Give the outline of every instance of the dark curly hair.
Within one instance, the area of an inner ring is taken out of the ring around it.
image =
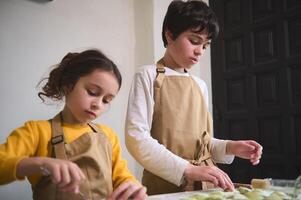
[[[39,98],[44,102],[45,101],[43,97],[47,97],[53,100],[61,100],[66,94],[66,88],[72,89],[80,78],[91,73],[96,69],[100,69],[108,72],[112,72],[115,76],[118,82],[120,90],[122,82],[122,77],[116,65],[100,51],[95,49],[91,49],[78,53],[68,53],[56,67],[50,72],[49,77],[42,80],[39,84],[44,80],[47,80],[46,84],[42,87],[42,91],[38,93]]]
[[[208,31],[208,39],[212,39],[216,38],[219,32],[219,27],[216,15],[208,5],[202,1],[198,0],[192,0],[185,2],[179,0],[175,0],[170,3],[163,22],[162,33],[162,38],[164,43],[164,47],[168,46],[167,45],[167,40],[165,36],[166,29],[171,32],[174,40],[183,32],[191,28],[194,32],[200,32],[204,30]]]

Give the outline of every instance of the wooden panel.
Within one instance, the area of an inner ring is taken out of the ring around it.
[[[259,20],[265,18],[274,14],[275,14],[275,5],[276,1],[274,0],[252,0],[252,6],[253,20]]]
[[[286,0],[287,9],[300,9],[301,5],[301,1],[299,0]]]
[[[275,118],[277,117],[271,117],[273,118],[265,117],[266,118],[261,117],[263,118],[258,118],[258,125],[260,138],[260,142],[264,147],[264,152],[268,154],[283,154],[284,152],[284,137],[283,133],[284,131],[282,127],[282,121],[281,117]]]
[[[225,56],[226,62],[226,70],[230,70],[240,68],[242,68],[244,64],[244,51],[242,47],[242,40],[243,40],[242,36],[239,36],[239,37],[228,39],[225,42],[225,48],[226,58]]]
[[[262,165],[261,170],[261,177],[267,178],[271,178],[272,177],[276,179],[278,178],[279,179],[287,179],[287,177],[285,175],[285,169],[283,165],[277,164],[268,165],[266,164],[267,165]]]
[[[262,178],[295,178],[296,174],[301,174],[301,69],[301,0],[210,0],[210,4],[216,13],[221,25],[221,31],[219,37],[212,42],[211,54],[212,68],[212,85],[215,137],[226,139],[253,139],[263,144],[264,150],[260,165],[251,166],[249,162],[236,158],[230,166],[221,166],[230,176],[233,181],[246,182],[255,177]]]
[[[233,182],[248,183],[250,183],[251,178],[253,178],[250,166],[248,162],[243,161],[240,159],[236,159],[230,168],[235,168],[235,170],[231,170],[231,178]]]
[[[225,28],[239,25],[242,23],[241,14],[242,14],[241,9],[241,4],[240,0],[227,0],[229,1],[225,1],[225,21]]]
[[[255,63],[262,62],[270,61],[277,58],[277,49],[276,40],[277,42],[276,34],[276,30],[275,26],[270,26],[266,27],[261,27],[261,29],[257,30],[255,30],[253,34],[254,34],[253,39],[254,37],[254,47],[255,51],[254,56]]]
[[[291,72],[291,80],[292,92],[291,92],[293,104],[298,105],[300,105],[301,103],[301,64],[296,65],[298,66],[292,67]]]
[[[229,135],[229,139],[234,140],[249,139],[248,133],[249,131],[248,125],[248,121],[245,119],[239,119],[237,120],[229,120],[229,132],[228,130]]]
[[[295,144],[296,142],[297,151],[297,155],[301,156],[301,115],[298,115],[294,116],[294,132],[296,137]]]
[[[296,17],[288,19],[288,32],[289,50],[289,54],[290,56],[297,55],[301,55],[301,18],[300,16],[296,16]]]
[[[237,110],[246,110],[246,93],[245,95],[246,87],[246,83],[244,78],[239,79],[229,80],[228,79],[227,86],[227,103],[228,111]]]
[[[257,97],[258,107],[269,107],[274,106],[279,104],[279,96],[278,92],[279,88],[279,76],[277,72],[271,72],[267,73],[257,74],[256,79]]]

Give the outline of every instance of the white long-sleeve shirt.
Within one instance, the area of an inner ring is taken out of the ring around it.
[[[174,154],[152,137],[150,132],[152,123],[154,108],[154,82],[157,76],[156,65],[148,65],[146,66],[142,66],[135,75],[129,95],[128,106],[125,127],[125,137],[127,149],[136,160],[146,169],[156,175],[178,186],[181,184],[181,180],[185,169],[189,162],[186,160]],[[221,140],[212,138],[211,143],[211,152],[213,160],[218,163],[225,163],[229,164],[233,161],[234,157],[233,155],[226,155],[226,140]],[[205,82],[199,78],[188,73],[181,73],[165,67],[165,75],[168,76],[172,75],[181,76],[191,76],[197,83],[202,93],[208,107],[208,90]]]

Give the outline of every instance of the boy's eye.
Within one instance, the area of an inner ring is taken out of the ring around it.
[[[197,45],[200,44],[200,41],[196,39],[191,39],[190,41],[193,45]]]
[[[203,48],[204,50],[207,49],[210,44],[208,43],[207,43],[203,45]]]

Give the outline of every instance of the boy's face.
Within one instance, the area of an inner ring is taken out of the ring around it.
[[[66,100],[65,107],[63,111],[63,115],[65,123],[86,123],[91,121],[95,119],[103,113],[108,108],[110,103],[116,95],[118,93],[119,87],[118,81],[113,73],[97,69],[91,73],[87,75],[80,78],[77,82],[73,88],[66,96]]]
[[[168,53],[171,57],[174,62],[173,67],[177,68],[190,69],[194,64],[198,63],[200,56],[203,55],[206,49],[210,43],[210,40],[207,39],[208,36],[207,31],[198,32],[194,32],[192,28],[182,33],[175,39],[173,39],[171,34],[169,31],[167,34],[167,42],[168,40],[167,51]]]

